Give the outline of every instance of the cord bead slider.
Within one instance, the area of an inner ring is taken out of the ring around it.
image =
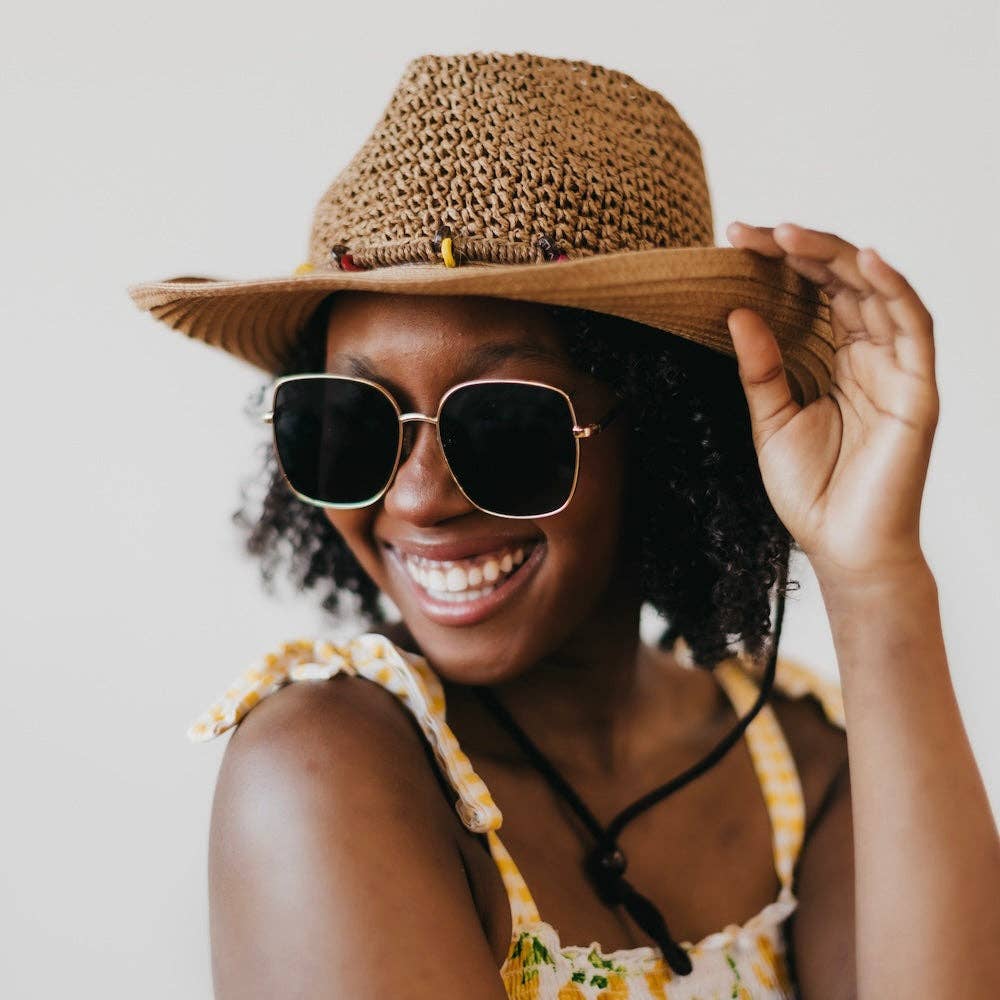
[[[616,845],[597,844],[588,854],[585,860],[585,868],[600,898],[606,903],[613,905],[621,902],[625,893],[625,884],[622,877],[628,866],[624,852]]]

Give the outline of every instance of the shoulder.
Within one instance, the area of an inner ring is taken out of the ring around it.
[[[815,793],[823,791],[839,770],[847,755],[847,736],[845,730],[832,721],[815,698],[776,691],[771,703],[800,774],[808,806]]]
[[[844,763],[847,755],[846,721],[839,682],[796,659],[779,656],[771,702],[799,770],[808,807],[812,800],[825,791]]]
[[[251,805],[253,814],[263,819],[291,808],[299,812],[336,804],[344,822],[349,824],[354,810],[389,805],[394,796],[406,795],[411,809],[438,820],[447,803],[439,789],[425,749],[425,741],[412,714],[390,690],[364,676],[341,671],[328,678],[285,683],[253,703],[237,723],[224,755],[216,791],[217,804],[222,808]]]
[[[779,655],[768,703],[795,764],[805,800],[807,826],[838,770],[846,759],[847,745],[843,702],[839,682],[793,657]],[[720,666],[726,671],[719,676],[744,713],[758,697],[764,668],[740,655]]]
[[[343,644],[326,639],[298,639],[283,643],[260,657],[231,682],[224,692],[197,717],[188,728],[188,738],[197,742],[210,740],[239,724],[249,711],[287,685],[297,681],[328,680],[339,674],[365,677],[400,696],[414,687],[425,688],[435,683],[427,668],[417,667],[409,654],[404,653],[384,636],[374,633],[361,633]]]
[[[218,995],[320,996],[363,995],[368,989],[400,996],[439,935],[450,936],[467,957],[460,962],[475,979],[488,983],[491,957],[468,884],[457,840],[457,819],[439,785],[422,734],[406,707],[388,690],[364,677],[341,673],[328,679],[286,684],[255,705],[240,722],[226,747],[213,802],[209,852],[209,891],[213,971]],[[446,985],[433,970],[415,996],[444,995]],[[433,918],[425,925],[413,919],[415,902]]]
[[[806,808],[806,824],[802,848],[795,871],[795,891],[799,905],[789,922],[789,935],[796,976],[805,996],[821,992],[835,982],[845,998],[855,995],[854,849],[848,743],[839,684],[798,663],[783,675],[784,685],[775,685],[774,707],[799,772]]]
[[[796,658],[779,655],[776,666],[774,688],[776,696],[792,702],[805,702],[832,728],[844,730],[846,725],[841,687],[838,681]]]
[[[352,764],[375,768],[394,758],[412,759],[421,738],[409,713],[389,691],[363,677],[341,673],[328,679],[303,681],[285,685],[259,702],[238,723],[227,747],[224,762],[245,761],[268,762],[271,767],[306,767],[320,758],[331,769],[324,774],[335,774],[349,754]]]
[[[798,905],[789,922],[788,933],[797,978],[804,996],[821,995],[848,998],[856,996],[856,944],[854,832],[850,770],[846,755],[828,783],[809,823],[795,875],[795,889]]]
[[[260,784],[261,773],[283,778],[290,789],[309,783],[309,802],[320,801],[325,794],[337,794],[343,804],[358,794],[379,795],[404,786],[420,793],[421,808],[437,813],[442,808],[453,833],[458,819],[476,829],[498,825],[501,817],[460,752],[444,720],[444,695],[440,680],[423,657],[404,651],[385,635],[365,632],[345,641],[296,639],[272,650],[251,665],[189,726],[188,737],[202,742],[234,729],[220,772],[215,798],[223,803],[228,794],[247,796]]]
[[[435,725],[436,715],[443,715],[443,696],[438,678],[422,658],[403,651],[384,635],[365,632],[344,641],[298,639],[277,646],[253,663],[188,727],[189,738],[202,742],[234,729],[220,771],[216,797],[251,794],[262,772],[283,778],[290,789],[321,779],[309,790],[311,802],[325,795],[382,794],[402,783],[420,789],[425,786],[436,793],[420,800],[430,808],[443,806],[453,825],[455,794],[437,765],[435,753],[441,754],[441,727]],[[338,777],[344,771],[344,789],[338,789]]]

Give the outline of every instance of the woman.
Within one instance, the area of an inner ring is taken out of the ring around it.
[[[194,726],[193,736],[211,736],[241,723],[225,754],[213,812],[210,870],[214,977],[218,996],[597,997],[888,997],[909,989],[985,997],[996,976],[1000,861],[994,823],[950,686],[934,580],[918,541],[920,501],[938,412],[931,317],[907,281],[872,251],[796,225],[728,228],[735,250],[706,252],[712,227],[696,143],[664,99],[614,71],[537,56],[480,54],[414,60],[374,134],[320,202],[305,278],[202,287],[190,278],[135,294],[163,320],[279,373],[269,411],[280,468],[250,546],[270,559],[290,540],[305,584],[332,581],[331,607],[350,591],[378,629],[343,643],[300,641],[271,653]],[[808,556],[820,582],[836,645],[844,696],[771,651],[763,683],[746,661],[767,649],[772,585],[780,601],[792,543]],[[658,647],[641,642],[638,623],[644,602],[665,613],[672,626]],[[825,354],[823,301],[790,287],[776,264],[828,296],[830,357]],[[759,285],[717,268],[721,260],[754,264]],[[412,214],[451,220],[422,240]],[[439,150],[461,151],[439,171],[421,165]],[[730,345],[705,331],[722,308]],[[401,613],[391,626],[380,622],[381,594]],[[552,236],[523,236],[540,217],[552,220]],[[745,734],[748,752],[728,753],[727,733]],[[670,169],[639,167],[650,151],[665,155]],[[524,208],[527,174],[545,205]],[[574,151],[594,152],[574,179]],[[337,270],[313,280],[327,253]],[[781,697],[764,706],[771,677]]]

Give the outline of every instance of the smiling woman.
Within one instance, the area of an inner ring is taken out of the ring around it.
[[[934,583],[919,544],[917,516],[938,409],[930,315],[905,280],[877,256],[834,236],[791,225],[728,228],[734,248],[717,247],[698,141],[670,103],[624,74],[587,63],[521,54],[475,53],[412,60],[376,129],[316,206],[309,258],[292,276],[233,282],[185,277],[132,288],[134,299],[162,320],[276,374],[268,414],[274,438],[263,511],[239,513],[267,580],[289,556],[291,575],[336,614],[360,611],[367,630],[344,641],[304,638],[268,652],[190,727],[196,741],[234,729],[215,789],[209,861],[213,970],[219,997],[412,997],[416,1000],[767,1000],[897,996],[912,973],[928,995],[992,996],[1000,865],[994,824],[950,689]],[[828,606],[845,691],[777,653],[792,548],[811,559]],[[667,621],[659,642],[644,641],[639,616],[649,606]],[[969,976],[960,983],[938,970],[942,953]]]
[[[324,300],[289,353],[278,386],[311,380],[316,393],[335,388],[335,415],[326,407],[322,447],[313,449],[302,430],[267,455],[267,494],[259,519],[239,512],[268,580],[290,550],[293,575],[302,587],[327,586],[326,607],[353,613],[348,594],[359,597],[367,623],[434,666],[434,675],[410,675],[409,684],[443,684],[448,717],[410,706],[430,732],[446,726],[482,769],[505,760],[489,784],[512,784],[505,827],[529,826],[515,805],[523,793],[523,764],[509,727],[467,693],[488,685],[524,721],[539,713],[532,727],[587,800],[603,798],[602,785],[622,789],[609,800],[619,805],[637,774],[669,774],[717,743],[739,696],[714,684],[695,683],[670,655],[680,634],[690,662],[708,669],[732,660],[730,635],[739,635],[745,652],[761,654],[770,624],[769,596],[793,544],[767,499],[755,459],[746,406],[733,360],[627,320],[587,311],[480,297],[421,296],[345,291]],[[703,951],[688,940],[685,955],[703,955],[693,983],[738,982],[728,965],[735,916],[762,911],[739,932],[758,950],[772,948],[753,983],[788,983],[780,921],[794,901],[789,885],[776,900],[764,845],[738,905],[728,896],[724,920],[710,912],[695,941],[726,925],[731,933]],[[531,893],[496,837],[486,842],[497,868],[483,870],[481,853],[466,845],[463,859],[475,900],[494,899],[481,916],[485,929],[503,926],[495,951],[507,981],[516,980],[509,947],[540,920],[516,900]],[[552,396],[571,418],[535,420],[518,398],[502,398],[496,412],[473,408],[462,416],[490,427],[461,437],[424,421],[405,423],[405,412],[443,416],[457,386],[481,386],[485,393],[512,383]],[[669,966],[649,961],[658,940],[655,924],[631,928],[593,913],[583,925],[592,942],[597,927],[605,944],[620,939],[618,973],[639,997],[632,960],[665,983]],[[810,799],[815,799],[845,755],[841,741],[820,717],[792,719],[793,728],[817,731],[829,761],[811,765]],[[469,498],[470,468],[488,471],[490,485],[538,514],[513,518],[491,513],[491,497]],[[581,435],[563,493],[546,502],[545,492],[557,478],[551,438],[575,446],[574,427]],[[647,603],[671,622],[656,650],[639,643],[639,611]],[[778,782],[780,770],[744,771],[737,782],[743,793]],[[558,913],[581,875],[564,873],[547,902]],[[276,690],[292,677],[265,672],[263,685],[240,693],[241,700]],[[214,733],[241,719],[248,703],[239,703],[209,726]],[[656,853],[657,825],[648,842],[632,842],[628,856]],[[550,836],[567,822],[554,813],[532,836]],[[818,679],[800,673],[798,693],[823,691]],[[783,660],[778,690],[790,695],[792,664]],[[793,855],[782,849],[777,871],[787,884]],[[370,430],[363,457],[345,443],[361,439],[360,423]],[[296,473],[329,465],[330,483]],[[826,694],[830,722],[840,723],[836,692]],[[389,624],[380,596],[388,597],[401,616]],[[545,772],[552,764],[532,745],[527,754]],[[384,407],[390,419],[377,421],[367,407]],[[389,668],[366,675],[385,682],[394,675]],[[404,655],[392,662],[397,671],[413,669]],[[506,892],[496,893],[497,872],[506,873]],[[784,794],[801,807],[797,783]],[[572,973],[544,966],[557,980]],[[278,391],[271,419],[281,420]],[[431,738],[440,762],[448,754]],[[568,912],[559,926],[577,926]]]

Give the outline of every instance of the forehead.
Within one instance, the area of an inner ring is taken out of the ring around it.
[[[378,369],[393,373],[430,371],[474,377],[473,369],[485,369],[518,363],[566,369],[572,368],[559,328],[544,306],[510,300],[465,296],[429,296],[352,292],[338,294],[332,303],[327,330],[327,368],[340,369],[359,357]]]

